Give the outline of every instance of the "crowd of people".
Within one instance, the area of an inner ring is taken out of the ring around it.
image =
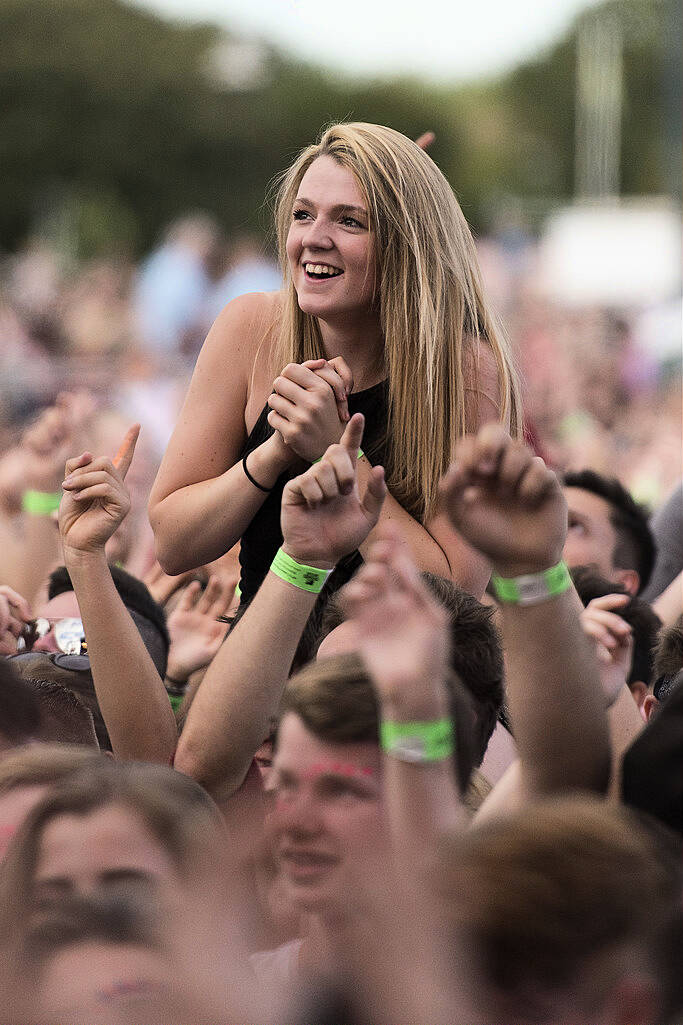
[[[683,502],[675,423],[681,383],[635,344],[627,324],[605,311],[547,316],[520,276],[509,275],[510,297],[498,296],[506,331],[493,310],[474,243],[455,196],[425,149],[389,128],[358,123],[331,126],[282,175],[276,213],[279,271],[250,239],[236,241],[227,270],[216,226],[203,215],[182,219],[137,271],[105,262],[71,276],[37,243],[5,266],[2,298],[0,475],[0,1005],[6,1025],[186,1025],[261,1022],[499,1025],[681,1025],[683,1012],[679,951],[683,940]]]

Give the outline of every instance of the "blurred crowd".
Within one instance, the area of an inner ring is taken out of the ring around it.
[[[237,554],[172,577],[157,562],[147,512],[149,494],[201,345],[220,309],[240,294],[278,289],[281,273],[262,243],[247,236],[226,241],[211,218],[195,213],[176,221],[141,263],[108,259],[77,267],[36,239],[0,266],[0,858],[0,1012],[5,1025],[187,1025],[268,1022],[464,1025],[674,1025],[683,1022],[680,952],[683,939],[683,554],[681,543],[681,383],[677,361],[642,341],[640,310],[561,309],[537,290],[535,245],[491,237],[480,242],[483,272],[513,345],[523,381],[526,445],[490,423],[465,441],[442,485],[443,516],[494,569],[493,583],[481,602],[443,578],[419,573],[399,534],[388,527],[350,583],[317,616],[318,578],[360,547],[377,521],[386,490],[376,471],[363,497],[356,486],[363,417],[352,416],[338,445],[286,485],[282,507],[283,549],[311,576],[302,584],[270,572],[247,609],[239,602]],[[306,498],[316,481],[322,499]]]
[[[137,265],[126,259],[103,259],[75,266],[48,244],[35,239],[21,252],[4,258],[0,273],[0,319],[3,341],[0,363],[0,442],[6,445],[18,428],[75,381],[111,407],[142,422],[144,439],[159,458],[171,433],[196,355],[215,317],[232,298],[252,291],[276,291],[282,278],[267,245],[249,234],[227,241],[208,214],[187,215],[170,225],[158,247]],[[480,240],[480,257],[487,286],[513,345],[522,378],[528,431],[545,458],[559,470],[587,466],[615,473],[638,498],[653,505],[663,500],[677,481],[681,459],[680,359],[675,347],[676,327],[658,320],[650,327],[647,309],[564,308],[538,289],[538,246],[523,233],[514,243],[503,233]]]

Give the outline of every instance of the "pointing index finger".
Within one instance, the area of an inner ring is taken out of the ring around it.
[[[140,433],[141,425],[138,423],[130,427],[125,436],[113,460],[113,464],[119,471],[122,478],[125,478],[132,461],[135,448]]]
[[[362,440],[365,420],[363,414],[359,413],[355,413],[351,418],[347,425],[341,438],[340,442],[349,452],[355,459]]]

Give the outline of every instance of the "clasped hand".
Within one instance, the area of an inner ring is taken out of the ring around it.
[[[330,445],[338,443],[349,419],[348,396],[354,385],[351,372],[341,356],[332,360],[318,359],[299,364],[289,363],[274,381],[272,394],[268,398],[269,411],[268,422],[280,435],[288,447],[301,458],[312,463],[319,459]]]

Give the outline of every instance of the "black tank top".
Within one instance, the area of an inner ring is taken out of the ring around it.
[[[241,538],[240,557],[241,573],[240,586],[242,603],[248,603],[257,592],[283,539],[280,528],[280,515],[282,494],[287,481],[297,475],[297,471],[289,471],[280,476]],[[388,381],[383,381],[369,389],[351,394],[348,400],[350,414],[361,412],[366,419],[362,446],[364,454],[373,465],[384,465],[385,460],[388,407]],[[360,553],[355,551],[341,561],[328,579],[325,589],[329,593],[341,587],[351,577],[362,561]],[[266,441],[275,432],[266,420],[271,407],[265,405],[244,446],[240,459]]]

